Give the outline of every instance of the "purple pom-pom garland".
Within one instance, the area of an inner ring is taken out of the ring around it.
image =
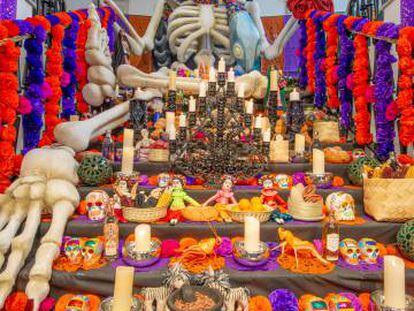
[[[301,35],[299,43],[300,44],[299,51],[299,86],[303,89],[307,87],[308,81],[307,69],[306,64],[307,64],[306,55],[306,51],[305,50],[307,42],[306,22],[305,20],[301,20],[299,21],[300,27],[300,33]]]
[[[326,55],[325,51],[326,45],[325,35],[322,24],[323,20],[323,16],[314,10],[311,14],[311,18],[312,18],[316,27],[316,48],[313,56],[315,63],[315,106],[320,109],[325,105],[327,97],[326,96],[326,83],[324,70],[323,68]]]

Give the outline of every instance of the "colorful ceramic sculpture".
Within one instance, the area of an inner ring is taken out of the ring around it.
[[[414,220],[411,220],[402,225],[399,230],[397,236],[397,244],[402,254],[412,261],[414,261]]]
[[[339,192],[334,192],[329,195],[326,199],[326,205],[330,212],[334,213],[335,219],[338,221],[351,221],[355,220],[355,202],[353,197],[349,194],[340,190]]]
[[[83,266],[87,269],[90,267],[96,266],[100,260],[102,256],[104,247],[103,239],[101,238],[86,238],[82,240],[82,243]]]
[[[90,220],[97,221],[103,221],[105,218],[106,207],[109,201],[109,196],[105,191],[101,190],[96,190],[89,192],[85,199],[88,213],[88,217]]]
[[[360,254],[360,250],[358,246],[358,242],[356,240],[349,238],[345,238],[347,239],[344,239],[340,242],[339,247],[340,253],[343,259],[348,263],[352,265],[358,265],[359,263]]]
[[[207,206],[211,203],[214,202],[220,204],[226,205],[231,204],[237,204],[237,202],[234,196],[234,194],[232,190],[233,186],[233,182],[231,177],[226,177],[223,182],[221,189],[213,196],[209,198],[206,202],[203,203],[203,206]]]
[[[66,241],[63,247],[64,247],[64,253],[72,265],[80,265],[83,259],[82,251],[82,247],[80,238],[70,238],[70,239]]]
[[[187,193],[183,188],[185,184],[185,182],[184,178],[179,177],[175,176],[172,180],[172,187],[171,191],[172,199],[170,205],[171,210],[175,211],[184,209],[185,208],[187,204],[189,204],[193,206],[200,206],[200,205],[197,201],[190,197]]]
[[[105,158],[99,154],[89,154],[84,157],[78,169],[78,174],[81,181],[84,185],[91,186],[95,186],[102,185],[106,183],[110,182],[113,172],[112,166],[110,162]]]
[[[366,165],[372,167],[376,167],[380,165],[380,163],[376,160],[372,158],[366,157],[361,157],[356,160],[349,165],[347,170],[348,176],[351,182],[356,185],[362,185],[362,172],[364,165]]]
[[[379,256],[379,249],[377,243],[374,239],[370,238],[363,238],[358,242],[358,246],[361,252],[361,259],[363,259],[366,263],[371,264],[376,264]]]
[[[265,175],[260,178],[259,183],[262,187],[261,194],[262,203],[269,206],[273,208],[279,207],[284,210],[286,209],[286,202],[279,196],[277,191],[275,187],[275,181],[273,176],[269,175]]]

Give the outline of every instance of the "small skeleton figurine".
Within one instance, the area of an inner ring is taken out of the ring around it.
[[[135,148],[137,153],[139,156],[139,161],[142,162],[146,162],[148,161],[149,153],[149,148],[154,141],[153,139],[149,138],[149,131],[146,129],[142,129],[141,132],[142,139],[137,143]]]
[[[170,206],[171,210],[176,211],[181,210],[185,208],[187,203],[191,205],[196,207],[200,206],[200,205],[197,201],[190,197],[187,193],[183,188],[185,184],[185,180],[184,177],[179,176],[175,176],[172,180],[172,200],[170,204]]]
[[[282,212],[286,210],[287,203],[283,200],[283,198],[279,196],[275,186],[275,180],[274,176],[270,175],[265,175],[260,178],[259,183],[263,187],[261,191],[261,197],[262,203],[269,206],[273,208],[275,208],[279,207],[279,208]]]
[[[234,196],[234,194],[232,190],[233,186],[233,181],[231,176],[224,176],[222,185],[221,190],[218,190],[216,194],[208,199],[207,201],[203,203],[203,206],[208,206],[210,203],[214,202],[218,204],[228,205],[229,204],[237,204],[237,202]]]

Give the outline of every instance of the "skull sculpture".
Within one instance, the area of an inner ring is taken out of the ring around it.
[[[340,253],[343,259],[349,264],[354,265],[359,265],[360,249],[358,248],[358,244],[356,240],[348,238],[347,238],[345,239],[344,239],[340,242],[339,247]]]
[[[83,257],[84,261],[84,267],[86,268],[95,266],[100,260],[103,252],[104,247],[103,242],[101,238],[86,238],[83,243],[82,252]]]
[[[363,238],[358,242],[358,246],[361,252],[361,257],[366,263],[371,264],[376,264],[378,259],[379,253],[379,249],[377,243],[374,239],[370,238]]]
[[[79,265],[82,261],[82,248],[80,238],[71,238],[65,242],[64,248],[64,252],[70,263],[74,265]]]
[[[350,194],[341,191],[335,192],[330,194],[326,199],[326,204],[329,210],[334,213],[336,220],[341,221],[353,221],[355,218],[355,212],[354,214],[355,206],[355,202],[353,198]]]
[[[109,196],[108,195],[105,191],[101,190],[94,190],[96,191],[91,191],[85,198],[87,206],[88,213],[88,217],[90,220],[97,221],[101,221],[105,219],[105,210],[109,200]]]

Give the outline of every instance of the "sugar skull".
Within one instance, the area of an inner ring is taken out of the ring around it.
[[[284,174],[279,174],[275,176],[275,181],[279,189],[289,189],[291,183],[290,178],[288,175]]]
[[[164,188],[168,187],[171,181],[171,177],[170,174],[164,173],[162,173],[158,175],[158,187],[163,188]]]
[[[81,263],[82,259],[82,249],[81,242],[79,238],[71,238],[65,242],[64,247],[64,253],[68,259],[70,263],[74,265],[78,265]]]
[[[319,297],[311,295],[305,295],[301,297],[300,305],[303,306],[303,310],[306,311],[329,311],[327,302],[323,299]]]
[[[358,246],[361,252],[361,257],[366,263],[371,264],[376,264],[378,259],[379,253],[379,249],[377,243],[374,239],[368,238],[363,238],[358,242]]]
[[[86,268],[95,266],[100,260],[103,252],[104,247],[103,242],[101,238],[84,238],[82,242],[82,253],[84,260],[84,267]]]
[[[348,263],[352,265],[359,265],[360,249],[358,248],[358,244],[356,240],[348,238],[347,238],[345,239],[344,239],[340,242],[339,247],[340,253],[343,259]]]
[[[328,207],[329,211],[334,213],[336,219],[340,221],[351,221],[355,220],[355,212],[354,214],[355,206],[355,202],[353,198],[350,194],[340,191],[338,192],[334,192],[329,195],[326,199],[326,206]]]
[[[96,221],[101,221],[105,219],[105,213],[107,204],[109,200],[109,196],[108,195],[105,191],[101,190],[94,190],[89,193],[86,197],[86,202],[88,214],[88,218],[91,220]]]
[[[76,295],[72,297],[67,304],[64,310],[67,311],[89,311],[91,306],[90,303],[90,301],[88,297],[83,295]]]

